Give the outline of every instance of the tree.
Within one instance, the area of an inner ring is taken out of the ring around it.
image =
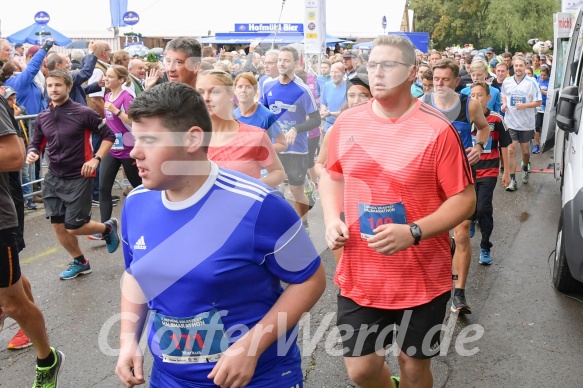
[[[472,44],[477,48],[484,48],[490,46],[497,48],[497,52],[501,52],[507,47],[512,51],[529,49],[527,42],[530,38],[537,37],[542,40],[552,40],[552,14],[560,10],[560,3],[555,0],[539,0],[535,2],[528,0],[411,0],[408,5],[414,12],[415,25],[418,31],[426,31],[430,33],[434,46],[439,49],[454,45]]]

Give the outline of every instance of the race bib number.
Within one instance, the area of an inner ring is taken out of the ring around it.
[[[123,139],[123,135],[120,133],[115,133],[115,141],[111,148],[111,150],[123,150],[124,148]]]
[[[156,313],[153,320],[153,328],[155,332],[155,340],[158,340],[163,362],[185,364],[215,362],[219,360],[223,352],[227,349],[229,345],[220,314],[217,309],[191,317],[181,318],[171,317]]]
[[[382,225],[394,223],[399,224],[407,224],[405,208],[403,202],[398,202],[393,204],[381,205],[375,205],[360,203],[358,204],[359,212],[359,218],[361,237],[367,239],[375,235],[374,234],[373,230]]]
[[[489,136],[488,137],[487,143],[486,143],[484,148],[483,153],[491,153],[492,151],[492,138],[493,137]],[[476,136],[472,135],[472,143],[475,148],[476,145]]]
[[[518,95],[512,95],[510,99],[510,106],[512,107],[516,107],[517,104],[522,103],[524,103],[523,104],[527,102],[526,100],[526,96]]]

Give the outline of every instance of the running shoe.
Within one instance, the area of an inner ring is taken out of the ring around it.
[[[533,154],[537,154],[540,153],[540,147],[539,145],[535,145],[533,148],[532,152]]]
[[[311,210],[315,204],[316,203],[315,190],[315,184],[310,180],[307,181],[307,185],[305,185],[304,192],[305,194],[308,199],[309,210]]]
[[[99,200],[92,200],[92,207],[99,207]]]
[[[471,314],[471,309],[467,303],[465,297],[465,295],[464,290],[455,290],[452,302],[450,309],[451,312],[458,312],[461,314]]]
[[[105,222],[105,224],[110,226],[111,230],[109,234],[103,236],[104,241],[105,239],[107,249],[110,254],[116,251],[119,245],[120,241],[120,237],[118,229],[118,221],[115,217]]]
[[[469,233],[469,237],[472,238],[474,237],[475,233],[477,220],[472,220],[470,226]]]
[[[528,184],[529,180],[529,172],[527,171],[523,171],[522,174],[522,183],[524,184]]]
[[[114,202],[118,202],[120,200],[120,196],[114,195],[112,197],[112,201]]]
[[[36,204],[31,197],[26,200],[26,205],[27,209],[31,210],[35,210],[37,209],[37,205]]]
[[[531,172],[531,163],[529,162],[527,167],[527,171],[530,172]],[[524,171],[523,169],[524,165],[522,161],[521,162],[521,169]]]
[[[512,192],[517,190],[517,181],[512,179],[510,183],[506,188],[506,191],[510,191]]]
[[[28,337],[21,328],[16,334],[8,343],[7,348],[11,350],[15,350],[27,348],[27,347],[32,346],[32,343]]]
[[[96,234],[86,235],[86,237],[87,239],[96,241],[101,240],[103,240],[103,235],[100,233],[94,233]]]
[[[492,259],[490,254],[490,250],[481,248],[480,253],[479,265],[480,264],[485,265],[489,265],[492,263]]]
[[[70,263],[68,269],[60,274],[60,279],[65,280],[72,279],[80,275],[84,275],[92,272],[88,259],[85,264],[81,264],[76,258],[74,262]]]
[[[65,359],[64,353],[55,349],[51,347],[51,351],[55,354],[55,363],[51,367],[43,368],[36,366],[36,377],[34,382],[32,388],[59,388],[59,375],[60,371]]]
[[[0,306],[0,333],[3,330],[4,326],[4,322],[7,316],[3,311],[3,310]]]
[[[391,379],[393,388],[399,388],[400,380],[401,379],[397,376],[391,376]]]

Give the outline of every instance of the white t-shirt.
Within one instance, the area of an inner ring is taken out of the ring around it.
[[[506,100],[507,108],[505,113],[504,120],[508,128],[518,131],[526,131],[535,129],[535,119],[537,108],[530,108],[518,110],[515,106],[518,103],[529,103],[535,101],[542,101],[542,95],[536,79],[526,76],[518,83],[513,75],[505,79],[502,85],[501,94]]]

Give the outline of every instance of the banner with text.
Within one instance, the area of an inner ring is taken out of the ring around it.
[[[305,0],[305,11],[304,34],[304,52],[307,54],[320,54],[325,52],[326,46],[326,25],[325,0]]]

